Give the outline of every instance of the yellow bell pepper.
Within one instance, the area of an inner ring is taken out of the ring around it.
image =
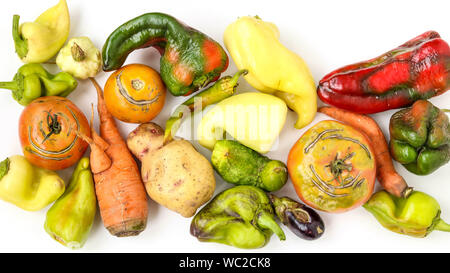
[[[60,0],[58,4],[50,8],[43,13],[33,22],[22,23],[19,28],[19,15],[14,15],[13,20],[13,36],[16,52],[22,61],[26,63],[40,63],[45,62],[52,58],[61,49],[68,37],[70,29],[70,17],[66,0]]]
[[[282,129],[286,119],[287,111],[287,107],[283,100],[271,95],[254,92],[248,92],[229,97],[216,104],[202,119],[198,128],[197,135],[199,144],[211,150],[213,149],[216,142],[224,138],[225,132],[244,145],[260,153],[265,153],[269,152]]]
[[[265,22],[258,17],[252,17],[246,16],[240,18],[226,28],[224,35],[224,42],[238,69],[247,69],[249,72],[245,77],[248,83],[259,91],[272,94],[280,98],[286,102],[287,106],[298,114],[298,118],[294,126],[299,129],[310,123],[314,118],[317,108],[317,103],[316,88],[313,77],[303,59],[280,43],[278,28],[273,23]]]
[[[23,209],[30,211],[36,211],[45,207],[60,197],[65,192],[65,183],[55,172],[38,167],[33,165],[26,160],[24,156],[16,155],[7,158],[0,163],[0,199],[11,203]]]

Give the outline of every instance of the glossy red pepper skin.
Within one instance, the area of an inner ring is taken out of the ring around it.
[[[368,114],[381,112],[386,110],[409,106],[416,100],[425,99],[442,94],[450,88],[450,47],[435,31],[429,31],[374,59],[345,66],[326,75],[319,83],[317,91],[320,99],[324,102],[333,106],[359,113]]]

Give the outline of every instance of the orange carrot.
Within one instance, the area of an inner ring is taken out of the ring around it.
[[[148,206],[146,193],[137,164],[128,149],[116,126],[114,119],[107,109],[104,101],[102,89],[94,79],[90,78],[97,91],[98,99],[98,103],[97,108],[100,121],[100,137],[91,126],[92,138],[87,140],[91,147],[90,162],[91,160],[91,169],[94,174],[95,188],[101,215],[104,225],[109,231],[113,235],[120,237],[137,235],[145,229],[147,220],[148,210]],[[108,166],[108,159],[110,162]]]
[[[377,166],[377,178],[381,185],[390,193],[398,197],[407,197],[412,192],[412,188],[408,186],[404,178],[397,173],[393,165],[392,159],[390,155],[388,145],[383,133],[376,122],[371,117],[364,115],[333,107],[320,107],[318,111],[327,115],[335,119],[346,123],[364,133],[369,139],[372,147],[375,153],[375,157]]]
[[[95,161],[91,161],[90,166],[92,173],[96,174],[104,171],[110,168],[112,163],[110,157],[106,154],[105,150],[109,147],[109,144],[104,141],[96,132],[93,127],[93,122],[94,114],[93,103],[92,106],[90,125],[92,139],[81,132],[77,132],[77,135],[89,144],[91,148],[91,158],[95,157]]]

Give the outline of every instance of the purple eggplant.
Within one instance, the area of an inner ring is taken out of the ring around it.
[[[318,213],[312,209],[290,198],[286,197],[282,197],[280,198],[272,194],[269,194],[269,197],[274,208],[276,214],[282,223],[288,227],[291,231],[299,237],[303,239],[310,240],[314,240],[320,238],[324,232],[325,229],[323,221]]]

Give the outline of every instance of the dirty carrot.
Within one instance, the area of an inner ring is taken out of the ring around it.
[[[111,234],[120,237],[137,235],[145,229],[147,220],[148,208],[146,193],[140,174],[139,169],[120,134],[116,126],[114,119],[107,109],[104,101],[102,89],[94,79],[90,78],[97,91],[98,99],[98,103],[97,107],[100,123],[100,135],[96,134],[91,122],[92,139],[87,139],[91,146],[91,152],[90,156],[91,164],[91,169],[94,174],[95,187],[101,215],[104,224]],[[110,160],[109,166],[106,157]]]
[[[407,197],[412,192],[412,188],[408,186],[405,180],[396,171],[393,165],[392,159],[390,155],[388,145],[382,131],[374,120],[368,116],[333,107],[320,107],[318,111],[340,121],[344,122],[365,134],[369,139],[375,153],[375,157],[377,166],[377,178],[381,185],[390,193],[398,197]]]

